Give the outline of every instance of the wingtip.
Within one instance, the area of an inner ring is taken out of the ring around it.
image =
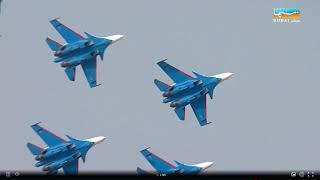
[[[157,64],[159,64],[168,60],[166,59],[168,58],[164,59],[158,62]]]
[[[154,79],[154,81],[153,81],[156,86],[158,82],[159,84],[159,80],[158,79]]]
[[[89,84],[90,88],[98,87],[99,86],[103,84]]]
[[[211,124],[213,122],[207,122],[207,123],[203,125],[203,126]]]
[[[32,125],[30,126],[32,127],[38,125],[43,122],[40,121]]]
[[[55,20],[59,20],[60,18],[61,17],[57,17],[55,18],[50,20],[50,22]]]
[[[142,151],[147,150],[151,148],[151,146],[148,147],[141,150]]]
[[[204,123],[200,123],[201,128],[202,127],[212,123],[213,122],[205,122],[206,120],[205,121],[204,119]]]

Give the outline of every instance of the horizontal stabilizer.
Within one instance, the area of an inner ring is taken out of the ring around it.
[[[175,111],[180,120],[185,120],[185,107],[181,107],[183,108],[180,107],[179,108],[175,108]]]
[[[69,80],[71,81],[75,81],[76,69],[76,67],[71,67],[73,68],[67,68],[65,69],[65,73],[66,73]]]
[[[61,44],[54,40],[48,37],[47,36],[46,41],[48,45],[52,51],[57,51],[61,46],[62,48],[62,44]]]
[[[171,86],[157,79],[155,79],[154,82],[161,92],[167,91]]]
[[[39,155],[44,149],[38,146],[31,143],[27,143],[27,146],[29,150],[30,150],[33,155]]]

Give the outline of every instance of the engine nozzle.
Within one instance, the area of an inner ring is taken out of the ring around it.
[[[52,168],[48,165],[44,166],[43,166],[42,170],[45,171],[50,171],[51,169]]]
[[[68,147],[66,148],[71,149],[75,147],[75,145],[76,144],[72,143],[66,146]]]
[[[93,41],[88,41],[83,44],[87,47],[90,46],[94,44]]]
[[[35,159],[37,161],[39,161],[43,159],[43,156],[44,155],[40,154],[36,156]]]
[[[192,83],[194,84],[192,85],[197,86],[203,83],[201,80],[198,80]]]
[[[171,104],[170,102],[170,107],[176,107],[180,104],[177,102],[172,102]]]
[[[92,57],[96,57],[99,53],[99,52],[100,51],[96,50],[90,53]]]
[[[61,67],[65,67],[65,68],[70,66],[70,63],[66,62],[62,62],[61,65]]]
[[[171,96],[171,93],[169,92],[165,92],[161,95],[164,97],[168,97]]]
[[[61,50],[58,50],[54,52],[54,56],[56,56],[56,57],[61,55]]]

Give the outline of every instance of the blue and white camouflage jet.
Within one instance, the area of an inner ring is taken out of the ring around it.
[[[192,73],[196,76],[194,77],[176,68],[165,62],[166,59],[157,63],[160,67],[174,82],[174,84],[170,85],[163,82],[157,79],[154,80],[154,82],[161,92],[163,92],[162,96],[166,98],[163,99],[163,103],[170,103],[170,107],[174,108],[175,112],[181,121],[185,119],[185,107],[190,104],[193,110],[200,125],[202,126],[212,123],[207,121],[206,96],[208,93],[211,99],[213,98],[213,92],[216,86],[223,81],[231,77],[234,74],[229,72],[220,74],[213,76],[205,76],[195,72]]]
[[[60,22],[56,19],[49,21],[52,25],[65,40],[67,43],[63,45],[60,43],[48,37],[47,37],[46,41],[49,46],[54,53],[55,58],[54,61],[56,63],[60,63],[61,67],[65,68],[65,72],[69,80],[75,81],[76,71],[76,66],[81,65],[87,80],[91,88],[101,84],[97,84],[96,71],[96,66],[97,62],[96,57],[99,56],[102,61],[103,59],[105,50],[108,46],[121,39],[124,35],[114,35],[106,37],[97,37],[85,32],[87,38],[74,31]]]
[[[39,146],[27,142],[27,146],[33,155],[34,155],[37,162],[35,165],[35,167],[43,166],[42,170],[47,172],[47,174],[57,174],[59,169],[62,168],[64,172],[64,174],[69,175],[74,175],[78,174],[78,161],[80,157],[85,163],[86,155],[90,148],[99,143],[105,140],[105,136],[100,136],[82,140],[78,140],[69,136],[67,136],[69,140],[68,141],[56,135],[42,127],[38,123],[31,126],[31,127],[49,147],[43,148]]]
[[[152,172],[149,172],[138,167],[136,172],[140,175],[175,175],[192,174],[194,175],[199,174],[205,170],[206,169],[212,166],[214,164],[211,162],[204,162],[199,164],[189,165],[183,164],[175,160],[176,165],[174,165],[156,155],[149,150],[150,147],[140,151],[142,154],[148,161],[156,171],[156,173]]]

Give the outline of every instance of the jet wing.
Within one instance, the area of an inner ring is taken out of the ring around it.
[[[142,154],[148,161],[156,170],[156,171],[160,173],[165,173],[163,172],[169,171],[174,168],[176,167],[172,164],[163,159],[149,151],[148,148],[141,151],[140,151]]]
[[[58,32],[66,41],[66,42],[71,43],[84,39],[86,39],[83,36],[76,32],[71,29],[60,22],[56,19],[52,20],[50,22],[52,25]]]
[[[99,86],[96,83],[96,66],[97,62],[96,58],[92,58],[87,60],[82,63],[81,64],[82,68],[84,72],[88,82],[91,88],[94,87]]]
[[[72,163],[70,163],[63,167],[63,168],[65,175],[74,175],[78,173],[78,164],[79,164],[78,160],[73,161]]]
[[[183,82],[187,80],[194,79],[192,76],[172,66],[165,62],[167,60],[164,60],[157,63],[164,72],[176,83]]]
[[[60,137],[56,135],[42,127],[38,125],[40,123],[36,123],[38,124],[35,124],[31,126],[32,128],[40,137],[49,147],[57,145],[63,143],[67,142],[67,141]]]
[[[206,95],[204,95],[197,100],[191,103],[191,106],[201,126],[203,126],[208,124],[210,123],[207,123],[206,100]]]

